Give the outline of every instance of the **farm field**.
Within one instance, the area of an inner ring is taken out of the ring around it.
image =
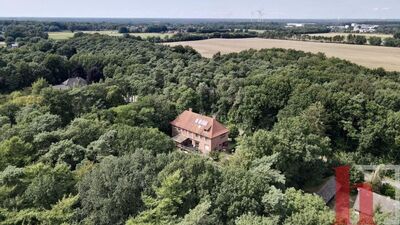
[[[210,58],[211,57],[218,52],[224,54],[251,49],[276,48],[292,49],[315,53],[321,52],[326,54],[329,57],[337,57],[343,59],[371,68],[375,68],[382,67],[390,71],[400,71],[400,48],[355,45],[327,43],[309,42],[255,38],[251,38],[247,39],[212,39],[197,41],[163,43],[170,46],[184,45],[192,47],[199,52],[202,56]]]
[[[69,31],[65,31],[61,32],[48,32],[49,38],[55,40],[63,40],[71,38],[74,36],[74,33],[73,33]],[[135,36],[139,36],[143,38],[152,37],[158,37],[163,38],[169,35],[173,35],[172,34],[162,33],[130,33],[130,35]],[[115,36],[122,36],[122,34],[117,32],[118,31],[83,31],[83,33],[88,33],[92,34],[97,33],[104,35]]]
[[[356,35],[360,35],[368,37],[375,36],[383,38],[393,37],[393,35],[389,34],[370,33],[369,33],[319,33],[315,34],[308,34],[311,36],[316,36],[333,37],[339,35],[344,36],[348,36],[350,34]]]
[[[68,39],[73,37],[74,33],[65,31],[61,32],[48,32],[49,39],[58,40],[63,40]]]

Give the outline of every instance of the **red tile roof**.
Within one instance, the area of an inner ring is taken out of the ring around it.
[[[171,125],[191,132],[197,134],[210,138],[213,138],[229,132],[229,130],[220,123],[216,119],[195,113],[189,110],[186,110],[178,116],[175,120],[170,123]]]

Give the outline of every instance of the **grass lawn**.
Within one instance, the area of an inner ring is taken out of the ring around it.
[[[68,39],[73,37],[74,33],[67,31],[63,31],[65,32],[49,32],[48,31],[49,39],[58,40],[63,40]]]
[[[58,40],[63,40],[71,38],[74,36],[74,33],[73,33],[69,31],[63,31],[61,32],[48,32],[49,38],[49,39]],[[172,34],[162,33],[130,33],[130,35],[135,36],[139,36],[143,38],[152,37],[157,37],[164,38],[169,35],[173,35]],[[114,30],[108,30],[106,31],[83,31],[83,33],[87,33],[91,34],[98,33],[104,35],[114,36],[119,37],[123,35]]]

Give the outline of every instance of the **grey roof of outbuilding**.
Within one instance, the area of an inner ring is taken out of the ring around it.
[[[373,202],[374,212],[376,209],[380,209],[381,212],[386,213],[400,213],[400,202],[392,199],[389,197],[377,194],[378,193],[373,193]],[[359,201],[360,195],[360,191],[358,191],[358,194],[355,202],[353,206],[354,210],[360,212],[360,208],[359,204],[360,200]]]
[[[315,192],[318,195],[322,197],[326,204],[327,203],[329,202],[335,197],[336,193],[336,180],[334,176],[332,176],[323,184],[319,190]]]
[[[76,78],[70,78],[63,82],[62,84],[69,87],[85,86],[87,85],[87,81],[82,78],[78,77],[74,77]]]
[[[62,84],[61,85],[57,85],[53,86],[53,89],[61,90],[65,90],[70,89],[70,87]]]
[[[70,78],[63,82],[62,84],[53,86],[54,89],[61,90],[65,90],[76,87],[80,87],[85,86],[87,85],[87,81],[82,78],[78,77],[74,77],[76,78]]]

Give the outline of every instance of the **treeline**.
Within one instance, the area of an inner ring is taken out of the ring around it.
[[[305,41],[313,41],[329,43],[355,44],[358,45],[365,45],[367,44],[377,46],[400,47],[400,34],[395,34],[393,38],[392,37],[384,38],[377,36],[372,36],[368,37],[364,35],[355,34],[341,35],[336,35],[331,37],[327,36],[319,35],[299,34],[284,32],[269,31],[271,32],[266,32],[258,36],[265,38],[278,39],[294,40]]]
[[[42,27],[33,25],[26,26],[24,25],[13,25],[11,26],[7,26],[3,28],[2,33],[0,33],[0,41],[4,41],[8,44],[15,43],[13,42],[20,41],[27,41],[31,39],[47,39],[48,35]]]
[[[265,38],[276,39],[282,39],[291,38],[294,36],[306,34],[323,33],[329,33],[331,29],[324,27],[305,26],[303,27],[292,28],[288,27],[283,27],[271,30],[265,30],[264,32],[260,33],[259,32],[259,37]]]
[[[334,215],[321,198],[301,191],[303,187],[317,185],[321,180],[333,174],[333,168],[339,165],[399,163],[400,89],[399,73],[386,71],[382,69],[371,70],[340,59],[292,50],[272,49],[258,51],[252,50],[224,55],[217,54],[211,59],[203,58],[191,48],[179,46],[173,48],[131,38],[81,34],[69,40],[58,42],[47,40],[28,42],[20,49],[0,49],[0,79],[8,81],[1,84],[0,107],[0,224],[178,224],[218,224],[239,225],[252,224],[305,225],[314,224],[333,225]],[[208,115],[214,115],[230,128],[232,141],[235,145],[235,153],[229,157],[215,157],[216,161],[194,154],[187,154],[177,151],[169,136],[170,132],[169,122],[187,108]],[[102,79],[87,86],[63,91],[53,89],[50,85],[71,76],[81,76],[94,69],[103,75]],[[354,168],[351,175],[353,184],[362,182],[362,174]],[[137,102],[127,103],[126,97],[137,96]],[[378,213],[376,224],[382,224],[385,217]]]
[[[262,38],[285,39],[297,35],[307,33],[319,33],[330,32],[326,29],[312,27],[308,28],[290,28],[280,29],[272,31],[266,31],[262,33],[255,31],[247,29],[237,29],[233,28],[229,29],[226,29],[222,27],[210,27],[206,28],[202,27],[197,29],[193,28],[189,28],[183,32],[179,32],[175,34],[172,34],[167,37],[163,38],[159,37],[149,37],[145,39],[154,42],[174,42],[185,41],[202,40],[214,38],[253,38],[258,37]]]
[[[214,33],[203,33],[199,34],[195,33],[180,33],[169,36],[163,38],[159,37],[151,37],[151,36],[145,39],[151,42],[158,43],[169,42],[190,41],[198,40],[202,40],[214,38],[225,38],[229,39],[238,38],[251,38],[258,37],[257,33],[253,32],[226,32],[222,33],[216,32]]]
[[[385,46],[394,47],[400,47],[400,38],[386,38],[383,43],[384,43]]]
[[[400,23],[398,22],[382,22],[380,23],[378,22],[379,26],[377,29],[377,31],[378,33],[391,34],[399,33],[400,31]]]
[[[85,31],[108,30],[117,30],[120,25],[115,23],[105,22],[99,22],[95,23],[89,22],[57,22],[35,21],[0,20],[0,30],[5,30],[10,27],[16,26],[20,26],[29,27],[33,26],[46,32],[54,32],[67,30],[74,31]]]
[[[350,34],[346,36],[342,35],[336,35],[332,37],[323,36],[315,35],[317,36],[307,35],[297,36],[296,39],[305,40],[318,41],[330,43],[342,43],[351,44],[364,45],[368,43],[372,45],[381,45],[382,43],[382,38],[377,36],[367,38],[366,36],[362,35],[360,35]]]

